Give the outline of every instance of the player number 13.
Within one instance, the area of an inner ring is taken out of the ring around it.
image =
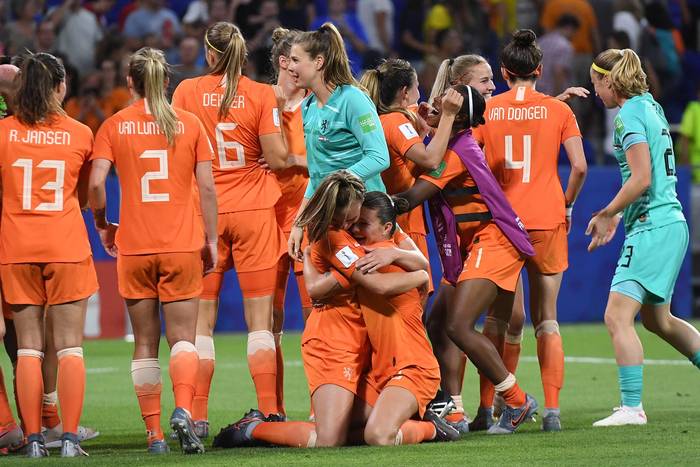
[[[64,202],[63,195],[64,190],[65,168],[65,161],[59,160],[43,160],[36,165],[37,168],[48,169],[53,169],[56,173],[55,179],[44,184],[41,189],[44,190],[51,190],[55,192],[54,203],[43,202],[36,206],[35,211],[62,211]],[[32,183],[33,159],[19,158],[11,166],[23,168],[22,207],[23,210],[32,210]]]

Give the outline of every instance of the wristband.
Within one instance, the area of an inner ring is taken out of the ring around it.
[[[572,215],[573,207],[573,203],[565,205],[565,209],[566,217],[571,217]]]

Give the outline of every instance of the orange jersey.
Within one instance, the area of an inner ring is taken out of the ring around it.
[[[234,212],[273,207],[280,197],[280,189],[275,176],[262,168],[257,160],[263,155],[259,137],[270,134],[281,133],[281,123],[275,95],[271,86],[255,82],[244,76],[239,79],[235,96],[227,116],[220,122],[218,115],[220,104],[223,98],[224,86],[221,76],[207,75],[185,80],[179,84],[173,95],[173,105],[193,113],[202,121],[215,151],[213,174],[216,187],[219,213]]]
[[[198,162],[212,161],[213,154],[203,126],[195,116],[180,109],[175,109],[178,119],[178,132],[173,146],[169,146],[165,135],[161,133],[155,119],[145,107],[145,100],[141,99],[105,121],[97,134],[92,159],[107,159],[116,165],[121,189],[120,220],[116,241],[120,254],[129,255],[198,251],[205,243],[201,220],[197,216],[196,199],[192,188],[195,183],[195,169]]]
[[[423,307],[418,289],[413,289],[398,295],[388,296],[377,295],[359,286],[357,293],[372,349],[372,373],[380,380],[391,378],[403,368],[414,366],[429,369],[437,368],[438,365],[426,336],[426,332],[422,322]],[[390,240],[373,244],[372,247],[396,247],[404,234],[399,232]],[[389,265],[380,269],[379,273],[406,272],[398,265]]]
[[[561,144],[569,138],[581,135],[574,114],[565,103],[526,87],[516,87],[487,101],[485,115],[486,124],[474,129],[474,137],[483,146],[485,155],[492,172],[501,185],[508,200],[528,230],[539,230],[552,229],[565,222],[565,199],[558,173],[558,158]]]
[[[393,195],[410,189],[421,172],[420,168],[413,162],[406,158],[406,154],[412,146],[423,142],[411,121],[403,114],[399,112],[393,112],[379,116],[382,125],[387,143],[390,159],[390,166],[381,175],[388,193]],[[399,217],[396,220],[404,231],[410,233],[426,234],[425,219],[422,205]]]
[[[482,198],[474,181],[459,157],[454,151],[448,149],[443,160],[436,170],[419,177],[441,188],[446,199],[455,214],[463,258],[471,242],[471,238],[474,232],[482,223],[491,221],[491,214]]]
[[[308,171],[305,167],[295,166],[275,173],[280,186],[282,195],[276,205],[278,221],[284,232],[291,232],[292,223],[302,202],[309,178]],[[283,112],[283,122],[289,155],[306,157],[306,149],[304,137],[301,104],[295,110]]]
[[[52,123],[26,127],[13,116],[0,120],[0,167],[2,175],[2,227],[0,235],[0,260],[3,264],[22,263],[81,262],[92,254],[77,195],[77,187],[81,170],[90,157],[93,146],[93,137],[90,128],[67,116],[57,114]]]

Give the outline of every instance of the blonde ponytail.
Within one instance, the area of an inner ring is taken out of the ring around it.
[[[593,60],[592,70],[600,76],[608,75],[610,79],[611,85],[616,94],[627,99],[648,92],[647,76],[642,67],[641,61],[636,53],[630,49],[609,49],[602,52]]]
[[[210,74],[225,76],[225,90],[218,114],[219,120],[223,120],[228,114],[237,90],[237,85],[247,58],[247,51],[245,40],[238,27],[231,23],[225,22],[218,22],[208,28],[205,34],[205,44],[218,58]]]
[[[173,145],[178,129],[178,120],[175,112],[166,97],[165,88],[169,74],[169,66],[162,51],[144,46],[132,55],[129,65],[129,75],[132,79],[135,91],[146,100],[149,109],[161,131],[166,137],[169,145]]]
[[[334,86],[347,85],[361,86],[355,79],[352,74],[348,57],[341,34],[332,23],[326,22],[319,27],[317,31],[309,31],[301,33],[294,41],[295,44],[300,44],[309,56],[314,58],[320,55],[324,57],[323,74],[323,79],[326,84]]]
[[[471,79],[471,68],[480,64],[488,64],[487,60],[483,57],[473,54],[459,56],[454,59],[444,59],[440,65],[428,102],[432,104],[435,98],[442,95],[450,86],[458,84],[467,84]]]
[[[381,106],[380,95],[380,73],[378,69],[372,69],[364,72],[359,82],[361,86],[365,89],[367,94],[377,107]]]

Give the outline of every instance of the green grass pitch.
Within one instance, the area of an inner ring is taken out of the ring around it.
[[[85,343],[85,356],[88,369],[86,398],[82,424],[98,429],[102,434],[96,439],[83,444],[90,458],[62,461],[54,449],[50,458],[39,461],[13,456],[1,458],[2,465],[104,464],[115,465],[314,465],[511,465],[534,464],[579,465],[700,465],[700,372],[664,342],[640,328],[639,332],[650,364],[645,365],[644,403],[650,424],[644,427],[592,428],[590,423],[609,414],[618,399],[617,379],[611,344],[603,324],[561,326],[566,355],[571,358],[566,365],[565,387],[561,396],[563,433],[541,433],[539,424],[526,424],[513,436],[490,437],[482,433],[466,435],[460,442],[381,448],[361,447],[311,450],[272,448],[221,450],[210,449],[203,456],[183,456],[173,441],[169,456],[153,457],[145,455],[145,435],[129,373],[132,344],[119,341],[89,341]],[[216,434],[219,428],[234,421],[255,404],[255,397],[246,364],[244,335],[216,335],[217,363],[210,402],[211,431]],[[284,335],[285,369],[285,395],[288,414],[292,419],[305,419],[308,415],[309,402],[299,350],[299,334]],[[532,330],[528,328],[524,340],[523,356],[517,374],[522,387],[533,394],[542,405],[543,400]],[[473,366],[469,365],[463,395],[467,411],[473,415],[478,403],[478,378]],[[167,371],[167,347],[161,346],[161,363],[163,370],[163,422],[165,428],[173,403]],[[6,357],[0,357],[9,388],[9,363]]]

